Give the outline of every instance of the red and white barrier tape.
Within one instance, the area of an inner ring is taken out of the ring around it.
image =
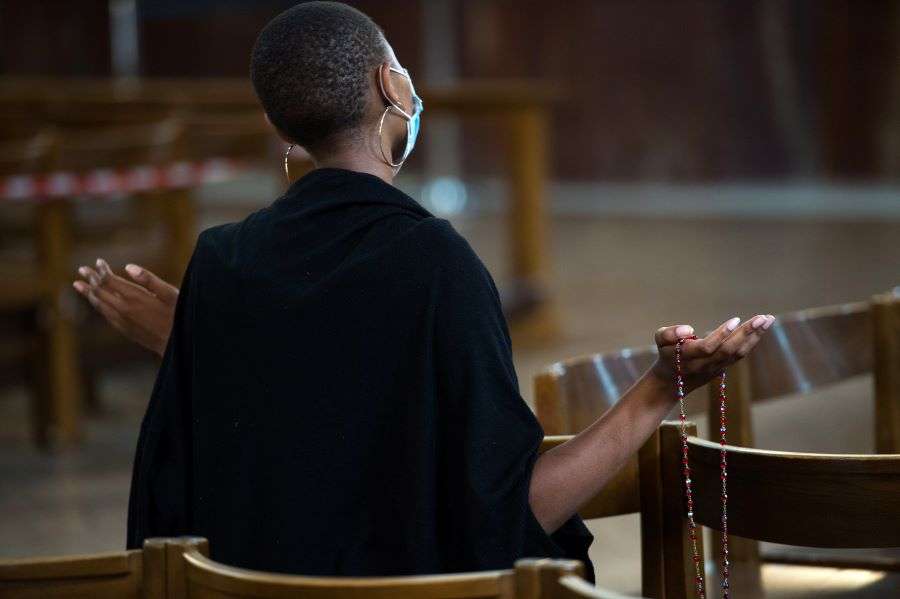
[[[59,171],[39,175],[25,174],[0,177],[0,200],[21,201],[37,201],[48,199],[79,196],[100,197],[125,193],[163,189],[182,188],[231,180],[247,168],[241,163],[230,159],[217,158],[195,162],[179,162],[166,165],[154,166],[149,165],[123,169],[98,169],[76,173]]]

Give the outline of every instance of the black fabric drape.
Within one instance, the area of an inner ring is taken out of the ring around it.
[[[412,199],[374,176],[336,169],[320,169],[307,174],[272,205],[240,222],[203,231],[183,281],[173,330],[142,426],[135,461],[129,510],[128,547],[138,547],[146,537],[192,534],[209,538],[212,557],[228,564],[271,571],[323,575],[386,575],[464,571],[510,567],[518,557],[568,557],[586,561],[591,535],[576,516],[550,537],[541,529],[528,504],[529,481],[543,432],[519,394],[508,333],[492,278],[465,240],[445,221],[432,216]]]

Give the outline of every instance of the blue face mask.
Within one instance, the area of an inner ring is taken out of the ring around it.
[[[400,69],[393,67],[389,67],[391,71],[406,77],[409,82],[413,106],[412,113],[408,113],[400,106],[393,103],[382,88],[382,92],[391,104],[385,113],[392,108],[397,112],[406,120],[407,126],[407,136],[405,149],[398,163],[394,163],[385,155],[385,159],[391,166],[398,167],[402,165],[413,151],[420,128],[421,114],[423,110],[423,105],[422,101],[416,93],[411,79],[406,69]],[[383,125],[384,114],[381,119]]]

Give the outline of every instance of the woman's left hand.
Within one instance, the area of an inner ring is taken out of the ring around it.
[[[692,340],[688,339],[683,343],[681,360],[686,393],[704,385],[717,376],[727,367],[748,355],[776,319],[771,315],[757,315],[741,324],[739,318],[732,318],[721,325],[705,337]],[[674,355],[677,339],[693,336],[693,328],[687,325],[660,328],[654,337],[659,351],[659,357],[650,372],[667,385],[673,384],[675,374]]]

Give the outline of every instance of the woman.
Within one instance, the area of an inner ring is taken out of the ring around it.
[[[241,221],[202,232],[179,292],[131,264],[127,270],[138,286],[101,269],[81,271],[92,282],[75,284],[110,321],[164,356],[138,442],[129,512],[128,545],[135,548],[148,536],[195,534],[208,537],[214,559],[257,569],[325,575],[372,575],[447,572],[510,567],[518,557],[569,557],[586,561],[590,536],[575,511],[607,482],[659,424],[674,404],[672,358],[675,341],[694,332],[688,325],[662,327],[655,335],[661,358],[607,414],[568,443],[538,457],[542,430],[519,394],[507,330],[492,278],[462,236],[390,184],[415,143],[421,106],[410,79],[377,26],[360,12],[339,3],[313,2],[296,6],[277,17],[261,32],[252,54],[252,82],[270,121],[288,143],[304,146],[317,166],[270,206]],[[741,325],[733,318],[706,337],[684,344],[684,361],[689,388],[698,387],[751,349],[774,319],[760,315]]]

